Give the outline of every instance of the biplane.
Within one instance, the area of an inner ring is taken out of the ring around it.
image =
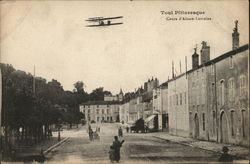
[[[120,22],[119,23],[117,22],[112,23],[111,20],[114,20],[119,19],[124,17],[122,16],[118,16],[116,17],[106,17],[108,18],[100,17],[95,17],[87,19],[86,21],[94,23],[98,23],[96,24],[87,25],[86,27],[93,27],[104,26],[119,25],[124,23]]]

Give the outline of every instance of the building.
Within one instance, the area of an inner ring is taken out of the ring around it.
[[[161,85],[153,90],[153,114],[157,116],[158,118],[158,130],[160,131],[169,129],[168,128],[168,94],[168,86],[167,88],[168,83],[166,82]]]
[[[129,102],[126,102],[122,103],[119,107],[119,112],[120,122],[124,123],[128,123],[129,119]]]
[[[123,101],[123,97],[124,95],[122,89],[120,89],[120,93],[116,95],[109,94],[105,95],[104,96],[104,101],[121,101],[119,102]]]
[[[144,83],[144,92],[149,92],[153,91],[153,89],[159,86],[159,81],[156,77],[155,80],[152,76],[151,81],[149,78],[148,81]]]
[[[187,77],[185,73],[182,74],[178,76],[174,76],[173,79],[169,80],[168,83],[168,101],[169,99],[168,107],[169,127],[169,131],[171,134],[188,137],[190,128],[189,125],[189,120],[188,99],[188,82]]]
[[[195,47],[195,51],[192,57],[192,66],[193,66],[191,70],[187,72],[188,84],[188,99],[189,105],[188,103],[189,111],[189,119],[190,131],[189,136],[190,136],[197,139],[209,139],[208,128],[208,120],[206,119],[208,114],[207,105],[208,105],[207,100],[207,78],[206,80],[207,74],[206,75],[207,69],[208,68],[204,66],[204,63],[208,62],[210,59],[210,48],[211,47],[207,46],[207,43],[203,41],[202,43],[201,56],[201,65],[199,65],[199,60],[196,59],[200,57],[199,56],[196,52],[197,49]]]
[[[161,108],[162,114],[162,130],[164,131],[168,131],[169,127],[168,109],[168,83],[166,82],[160,85],[161,91],[161,100],[162,100],[161,107],[162,109]]]
[[[249,74],[248,70],[249,66],[249,45],[239,46],[239,34],[236,20],[236,24],[232,36],[232,50],[226,53],[221,55],[210,61],[210,47],[204,42],[202,42],[201,59],[201,64],[199,65],[198,61],[199,55],[197,54],[192,55],[193,69],[187,72],[188,80],[188,89],[190,120],[190,136],[194,138],[225,143],[231,143],[241,145],[249,145],[249,91]]]
[[[90,102],[84,103],[80,105],[80,112],[84,113],[86,121],[89,122],[119,122],[119,110],[120,102],[116,101],[117,102],[99,101],[95,101],[97,102]]]
[[[209,122],[210,126],[210,140],[217,141],[223,143],[230,143],[242,145],[249,145],[249,96],[249,82],[248,80],[249,76],[248,71],[249,51],[249,45],[245,45],[226,53],[210,61],[207,65],[210,71],[207,76],[214,77],[214,79],[210,78],[209,81],[209,93],[208,93],[211,104],[209,107],[210,116],[207,118],[212,121]]]

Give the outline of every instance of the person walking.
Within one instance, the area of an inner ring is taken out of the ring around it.
[[[127,125],[126,130],[128,134],[129,132],[129,127]]]
[[[112,144],[110,147],[109,154],[109,158],[111,163],[115,162],[114,161],[114,149]]]
[[[121,149],[123,142],[124,144],[124,140],[120,141],[118,140],[118,136],[114,136],[114,138],[113,145],[112,145],[114,149],[114,161],[119,162],[120,160],[120,147]]]
[[[93,131],[91,127],[89,126],[88,132],[89,134],[89,140],[92,141],[93,139]]]
[[[123,132],[121,127],[119,127],[118,132],[118,136],[121,137],[123,136]]]

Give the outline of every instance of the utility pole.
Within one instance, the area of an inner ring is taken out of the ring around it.
[[[172,78],[174,78],[174,62],[172,60]]]
[[[181,64],[181,60],[180,63],[180,75],[182,73]]]

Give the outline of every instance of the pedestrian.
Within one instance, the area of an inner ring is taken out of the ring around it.
[[[93,139],[93,131],[90,127],[89,132],[89,140],[92,141]]]
[[[227,148],[229,147],[223,146],[222,151],[222,153],[219,159],[219,162],[232,162],[233,160],[233,156],[229,154],[228,153],[229,149]]]
[[[124,144],[124,140],[120,141],[118,140],[118,136],[114,136],[113,146],[114,150],[114,161],[119,162],[120,160],[120,147],[121,149],[123,142]]]
[[[119,127],[118,132],[118,136],[121,137],[123,136],[123,132],[121,127]]]
[[[148,126],[146,124],[145,127],[144,126],[145,129],[146,134],[148,131]]]
[[[114,161],[114,148],[112,144],[110,147],[109,154],[109,158],[112,164]]]
[[[128,134],[129,132],[129,127],[127,125],[126,130]]]

